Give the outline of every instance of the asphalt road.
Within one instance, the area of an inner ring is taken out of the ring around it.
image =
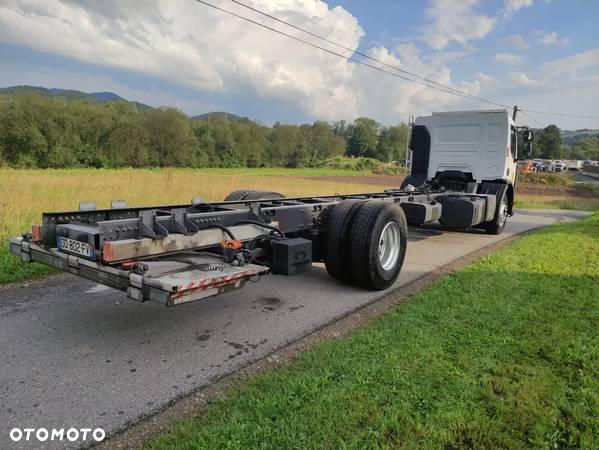
[[[12,448],[16,446],[8,437],[12,427],[81,428],[102,428],[111,433],[162,407],[176,398],[208,384],[237,369],[384,295],[342,285],[329,278],[324,268],[318,265],[310,272],[292,277],[266,276],[258,283],[249,283],[243,290],[172,308],[150,303],[140,304],[126,298],[124,294],[69,275],[61,275],[37,282],[0,288],[0,347],[3,358],[0,362],[0,448]],[[570,211],[522,210],[509,220],[504,235],[489,236],[475,232],[441,232],[434,228],[411,230],[406,261],[396,287],[406,284],[441,266],[501,239],[563,219],[583,217],[585,213]]]
[[[599,178],[596,178],[597,174],[590,175],[583,172],[577,171],[579,172],[573,172],[573,176],[576,181],[587,183],[599,184]]]

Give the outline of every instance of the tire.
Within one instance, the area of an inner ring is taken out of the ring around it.
[[[352,222],[354,217],[365,201],[355,200],[344,200],[333,207],[327,218],[326,238],[324,246],[324,256],[326,269],[330,276],[345,283],[352,283],[350,258],[351,244],[350,234]]]
[[[334,206],[328,206],[323,209],[319,214],[317,224],[319,229],[324,233],[326,233],[331,213],[334,208]]]
[[[238,201],[243,200],[245,196],[252,192],[251,190],[235,190],[225,197],[223,201]]]
[[[281,199],[286,198],[281,194],[276,192],[270,191],[252,191],[245,196],[243,200],[253,200],[264,199],[268,200]]]
[[[351,230],[351,251],[350,256],[352,277],[355,284],[361,287],[371,290],[381,290],[386,289],[394,283],[400,273],[405,257],[407,241],[407,224],[404,212],[398,204],[375,200],[368,202],[361,207],[354,220]]]
[[[276,192],[268,191],[259,191],[247,189],[241,190],[235,190],[225,197],[223,201],[240,201],[245,200],[268,199],[280,199],[285,197],[281,194]]]
[[[501,195],[501,199],[496,209],[494,218],[492,221],[484,223],[484,227],[486,234],[497,235],[501,234],[505,227],[507,221],[508,211],[508,205],[507,196],[505,192]]]

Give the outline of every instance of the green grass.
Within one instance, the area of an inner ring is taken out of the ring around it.
[[[344,340],[328,342],[299,356],[290,366],[267,373],[235,386],[227,395],[215,401],[201,417],[175,425],[168,433],[146,444],[150,448],[444,448],[599,448],[599,213],[588,219],[545,228],[440,281]]]
[[[515,203],[515,208],[549,209],[567,209],[574,210],[599,211],[599,194],[595,197],[570,196],[556,195],[517,195]]]
[[[551,184],[564,185],[568,186],[573,184],[574,182],[572,179],[571,174],[567,172],[557,173],[528,173],[522,172],[517,174],[518,182],[536,183],[543,184]]]

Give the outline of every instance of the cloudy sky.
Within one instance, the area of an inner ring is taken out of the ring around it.
[[[23,84],[93,91],[108,91],[155,106],[174,106],[191,115],[222,109],[268,123],[347,119],[369,116],[388,124],[406,120],[409,114],[418,115],[440,110],[486,108],[490,106],[431,89],[355,64],[217,11],[193,0],[162,0],[148,1],[0,0],[0,87]],[[394,66],[496,102],[540,111],[599,116],[599,0],[402,0],[242,0],[246,4]],[[205,0],[209,2],[349,56],[349,52],[284,26],[227,0]],[[522,116],[523,122],[536,126],[554,123],[566,128],[599,128],[599,120],[530,114],[538,123]]]

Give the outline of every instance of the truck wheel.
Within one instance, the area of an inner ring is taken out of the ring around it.
[[[350,283],[352,280],[351,274],[350,253],[351,247],[350,232],[353,219],[360,208],[364,203],[364,201],[354,200],[344,200],[333,207],[327,218],[326,238],[324,248],[325,258],[325,267],[330,276],[345,283]]]
[[[253,200],[264,199],[271,200],[278,199],[282,199],[285,197],[281,194],[276,192],[270,191],[252,191],[245,196],[243,200]]]
[[[281,194],[276,192],[268,191],[259,191],[246,189],[244,190],[237,190],[232,192],[224,198],[224,201],[239,201],[246,200],[269,199],[280,199],[285,197]]]
[[[496,210],[494,220],[484,224],[485,232],[488,234],[497,235],[502,233],[505,227],[507,221],[508,213],[508,207],[507,196],[505,192],[502,196],[498,206]]]
[[[405,215],[401,207],[394,203],[388,203],[381,201],[369,201],[360,208],[354,220],[351,230],[351,251],[350,256],[352,277],[355,283],[362,287],[373,290],[383,290],[392,285],[399,275],[405,256],[407,240],[407,225]]]

